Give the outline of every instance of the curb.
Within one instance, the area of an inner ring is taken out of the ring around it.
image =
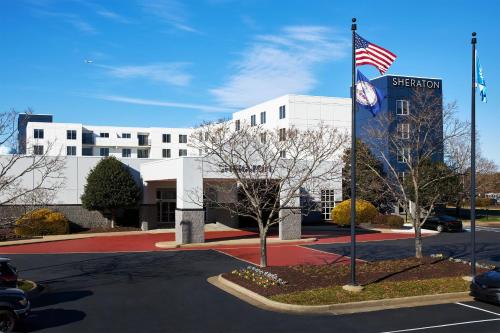
[[[195,243],[179,244],[174,241],[170,242],[159,242],[155,243],[155,247],[163,249],[189,248],[197,249],[196,248],[204,249],[212,247],[227,246],[238,246],[259,245],[259,239],[255,237],[255,241],[249,242],[241,242],[241,240],[215,241],[211,242],[199,243]],[[300,244],[305,243],[311,243],[317,241],[317,238],[313,237],[308,238],[304,238],[296,240],[275,240],[271,241],[268,238],[267,245],[277,245],[293,243],[293,244],[298,243]]]
[[[324,314],[337,315],[376,311],[389,309],[411,307],[469,301],[474,299],[466,292],[461,292],[441,294],[418,296],[356,302],[325,305],[313,305],[309,306],[283,303],[274,301],[245,288],[222,277],[222,275],[211,277],[206,280],[213,285],[250,304],[262,309],[270,311],[286,313],[307,315],[308,314]]]

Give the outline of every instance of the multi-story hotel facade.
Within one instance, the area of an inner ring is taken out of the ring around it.
[[[204,206],[203,202],[194,202],[188,198],[188,193],[194,191],[204,191],[210,182],[230,180],[230,174],[202,168],[202,152],[190,147],[189,140],[194,128],[147,128],[99,126],[53,122],[53,117],[49,115],[19,115],[19,152],[35,156],[42,154],[64,156],[66,162],[64,187],[56,194],[51,203],[56,208],[66,213],[70,220],[85,226],[92,220],[93,225],[110,223],[96,212],[89,212],[83,209],[80,201],[89,171],[105,156],[114,156],[127,165],[136,179],[143,187],[143,200],[135,218],[138,223],[147,223],[150,228],[176,226],[177,238],[179,242],[203,241],[203,225],[212,221],[234,226],[238,225],[239,218],[213,208]],[[233,113],[230,122],[235,131],[242,126],[259,126],[286,131],[291,128],[300,129],[314,128],[322,123],[350,134],[351,120],[351,99],[319,96],[285,95]],[[396,117],[396,122],[404,122],[404,112],[416,112],[408,102],[411,96],[412,82],[428,82],[432,86],[423,88],[433,89],[442,99],[441,80],[390,76],[373,82],[384,91],[385,98],[382,104],[382,112],[392,112],[400,116]],[[296,217],[288,224],[293,232],[279,232],[285,238],[292,239],[300,237],[300,221],[329,220],[331,208],[342,199],[342,186],[340,178],[324,184],[315,198],[319,208],[317,213],[306,217]],[[371,115],[361,109],[357,116],[359,126],[368,121]],[[189,221],[191,226],[190,239],[185,239],[182,230],[182,221]],[[25,182],[27,186],[34,181],[36,175],[27,175]],[[360,128],[360,138],[369,140]],[[236,197],[225,199],[237,201]],[[285,224],[280,224],[280,228],[286,228]]]

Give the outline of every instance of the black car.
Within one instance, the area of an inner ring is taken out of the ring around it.
[[[428,218],[422,226],[422,228],[427,229],[431,229],[436,230],[439,232],[447,231],[451,232],[455,231],[459,232],[463,231],[462,221],[454,217],[446,215],[436,215]]]
[[[30,303],[27,296],[25,292],[20,289],[14,288],[5,288],[0,290],[0,332],[11,332],[13,329],[17,321],[27,317],[30,311]]]
[[[474,277],[470,286],[470,295],[480,300],[498,304],[500,305],[500,267],[496,267],[496,268],[492,270]]]
[[[12,259],[1,257],[0,258],[0,288],[16,288],[17,286],[18,276],[17,269],[10,263]]]

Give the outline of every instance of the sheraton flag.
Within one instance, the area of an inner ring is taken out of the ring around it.
[[[389,51],[375,44],[369,42],[360,36],[355,32],[355,54],[356,66],[367,65],[373,65],[379,70],[382,75],[387,71],[396,58],[396,55]]]

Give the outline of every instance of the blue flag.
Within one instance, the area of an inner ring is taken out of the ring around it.
[[[380,90],[373,85],[358,69],[357,71],[356,96],[356,101],[359,106],[371,112],[374,117],[380,112],[382,103],[383,95]]]
[[[480,94],[482,102],[487,102],[487,90],[483,71],[482,67],[480,63],[478,54],[476,49],[476,87],[479,87]]]

